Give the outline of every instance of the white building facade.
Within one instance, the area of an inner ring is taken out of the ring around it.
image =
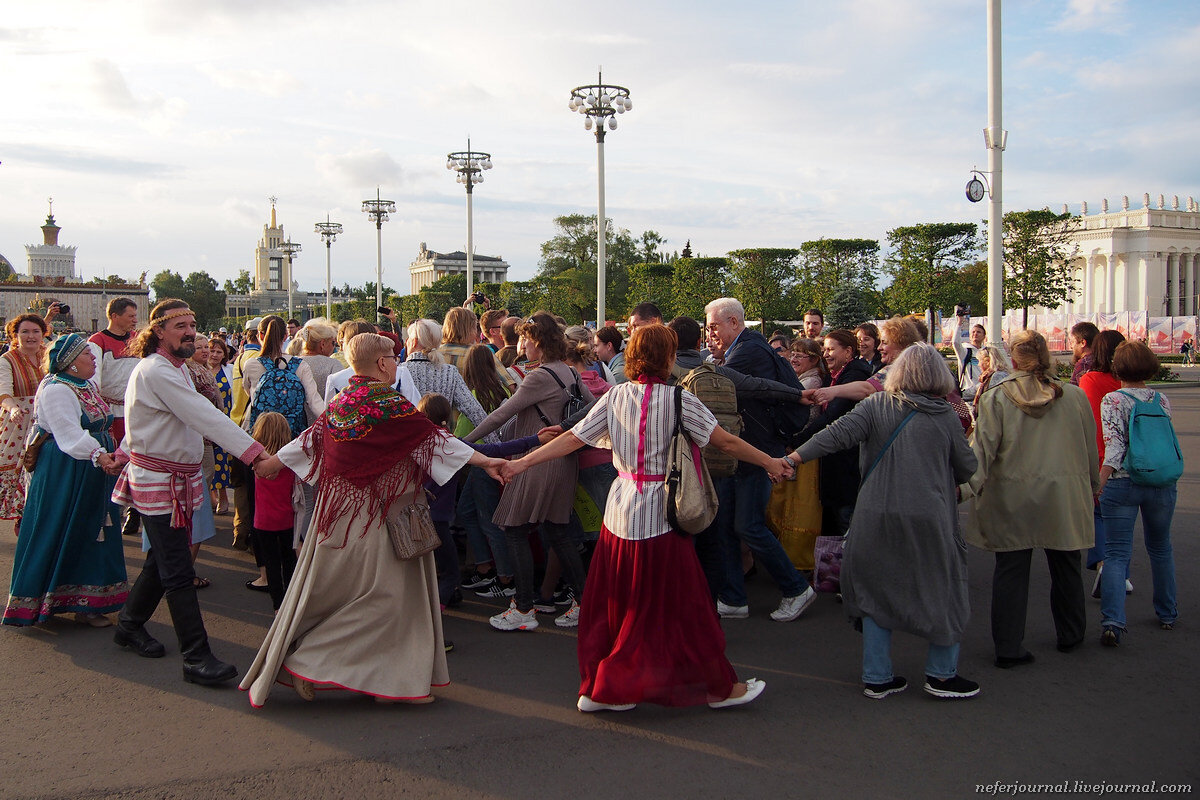
[[[1079,247],[1078,254],[1072,261],[1077,290],[1062,310],[1078,314],[1126,312],[1145,312],[1150,316],[1193,316],[1200,307],[1196,297],[1200,289],[1200,205],[1190,196],[1183,205],[1177,195],[1168,202],[1161,193],[1153,205],[1149,194],[1144,194],[1140,208],[1130,208],[1129,197],[1123,197],[1120,210],[1111,211],[1104,199],[1100,213],[1090,214],[1085,201],[1073,240]]]
[[[410,265],[411,293],[415,294],[442,278],[453,275],[467,275],[467,256],[465,252],[441,253],[429,250],[425,242],[421,242],[418,256]],[[507,280],[508,264],[502,258],[482,255],[475,255],[473,259],[474,283],[501,283]]]

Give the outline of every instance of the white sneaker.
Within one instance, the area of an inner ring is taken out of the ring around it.
[[[748,618],[749,614],[748,605],[738,606],[734,606],[726,604],[718,599],[717,602],[717,612],[721,618],[732,619],[741,619]]]
[[[580,608],[578,602],[572,602],[571,607],[563,614],[555,619],[556,626],[563,628],[577,627],[579,623]]]
[[[1130,580],[1126,578],[1125,585],[1125,591],[1127,595],[1133,594],[1133,586]]]
[[[626,711],[634,709],[636,704],[605,704],[594,701],[589,697],[585,695],[581,695],[577,702],[577,707],[581,712],[590,713],[601,711]]]
[[[776,611],[770,614],[771,619],[782,622],[788,622],[796,619],[809,607],[816,598],[816,593],[810,585],[802,595],[791,597],[784,597]]]
[[[536,618],[536,612],[532,609],[528,612],[523,613],[518,610],[514,601],[512,601],[509,608],[504,612],[490,618],[489,622],[493,628],[504,631],[523,630],[532,630],[537,628],[539,624]]]

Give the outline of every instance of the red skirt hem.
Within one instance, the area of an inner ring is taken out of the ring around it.
[[[592,560],[580,613],[578,652],[581,676],[580,694],[604,704],[650,703],[668,706],[698,705],[729,696],[738,677],[725,655],[725,637],[691,538],[671,532],[642,541],[620,539],[603,526]]]

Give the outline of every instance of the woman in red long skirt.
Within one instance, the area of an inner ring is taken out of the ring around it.
[[[638,328],[627,345],[625,371],[630,381],[613,387],[570,432],[503,468],[506,479],[530,467],[570,453],[585,445],[611,448],[618,474],[607,499],[600,539],[592,559],[579,621],[578,652],[581,675],[578,707],[582,712],[631,710],[641,701],[670,706],[708,704],[715,709],[748,703],[759,695],[766,684],[753,678],[740,683],[725,654],[725,638],[690,536],[670,530],[665,511],[665,478],[669,445],[676,423],[674,388],[666,384],[675,357],[677,337],[671,329],[659,324]],[[772,458],[719,427],[714,416],[692,393],[682,391],[683,429],[699,447],[710,442],[741,460],[764,467],[776,481],[788,470],[781,459]]]

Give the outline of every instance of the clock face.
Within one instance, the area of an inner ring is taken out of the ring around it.
[[[968,183],[966,187],[966,196],[972,202],[978,202],[982,200],[986,193],[985,185],[977,178],[972,178]]]

